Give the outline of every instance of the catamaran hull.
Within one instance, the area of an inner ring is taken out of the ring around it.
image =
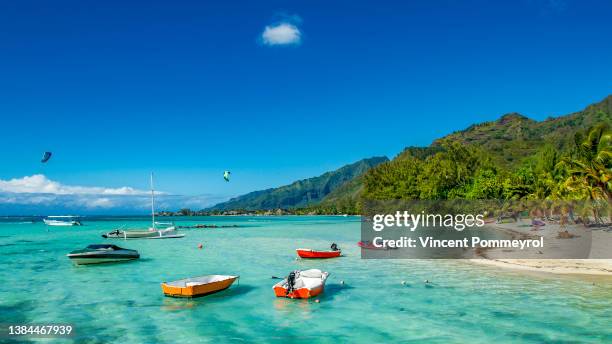
[[[155,236],[159,236],[159,233],[155,232],[150,232],[148,231],[144,232],[128,231],[124,231],[126,232],[113,233],[113,232],[101,235],[103,236],[101,237],[108,238],[129,239],[138,239],[147,238]]]
[[[161,239],[176,238],[180,238],[184,237],[184,234],[180,234],[175,231],[166,231],[162,230],[160,231],[113,231],[102,235],[103,238],[128,239]]]
[[[177,238],[181,238],[185,236],[185,234],[174,234],[170,235],[166,235],[153,237],[148,237],[145,239],[166,239]]]

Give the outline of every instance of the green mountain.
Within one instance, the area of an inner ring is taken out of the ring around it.
[[[429,147],[408,147],[392,160],[379,165],[358,178],[340,187],[323,199],[316,211],[322,213],[358,213],[362,198],[374,199],[491,198],[514,197],[549,197],[554,183],[538,181],[537,174],[544,175],[552,170],[563,154],[569,155],[575,146],[575,137],[598,124],[612,123],[612,95],[602,101],[575,113],[542,121],[535,121],[517,113],[504,114],[498,120],[474,125],[436,140]],[[524,194],[517,195],[519,188]],[[548,189],[542,191],[544,183]]]
[[[556,149],[566,150],[573,144],[574,136],[578,131],[587,129],[598,123],[604,122],[612,123],[612,94],[600,102],[592,105],[581,111],[556,118],[549,118],[540,122],[528,118],[518,113],[505,114],[499,120],[473,125],[464,130],[456,132],[434,141],[431,147],[438,147],[453,142],[462,144],[478,146],[492,153],[497,162],[505,166],[515,166],[527,157],[532,155],[546,143],[553,145]]]
[[[343,194],[349,194],[354,192],[349,185],[354,179],[362,175],[370,169],[380,164],[389,160],[387,157],[371,157],[373,158],[364,159],[342,167],[334,171],[325,173],[320,176],[297,181],[289,185],[263,190],[253,192],[233,198],[226,202],[218,204],[208,210],[231,210],[240,209],[251,210],[300,208],[315,205],[339,188],[343,188]],[[361,184],[357,184],[358,188]]]

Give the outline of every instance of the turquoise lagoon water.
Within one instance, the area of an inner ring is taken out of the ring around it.
[[[14,219],[0,220],[0,323],[73,323],[77,334],[70,341],[86,343],[114,343],[261,342],[426,342],[433,343],[578,342],[593,343],[612,342],[612,281],[541,275],[527,275],[474,265],[464,261],[428,260],[362,260],[356,243],[359,239],[359,218],[325,217],[201,217],[197,218],[175,218],[177,225],[210,224],[237,224],[239,228],[185,230],[184,239],[115,241],[101,238],[99,234],[119,226],[144,227],[149,222],[144,218],[85,219],[83,227],[47,227],[40,223],[20,223]],[[318,268],[331,272],[325,292],[317,304],[312,300],[275,299],[271,288],[275,281],[270,276],[284,276],[292,269]],[[227,291],[194,300],[167,298],[162,295],[159,282],[206,274],[239,274],[240,282]],[[64,254],[89,244],[105,242],[139,250],[142,260],[129,263],[80,267],[72,265]],[[346,257],[323,261],[295,260],[296,247],[325,248],[332,242],[338,243]],[[196,249],[199,243],[204,243],[204,250]]]

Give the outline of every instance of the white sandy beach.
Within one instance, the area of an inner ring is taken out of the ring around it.
[[[603,229],[587,229],[580,225],[569,225],[562,228],[557,224],[548,223],[536,230],[528,226],[532,221],[525,219],[515,223],[493,224],[496,229],[505,231],[517,238],[534,238],[543,237],[545,242],[544,248],[521,251],[504,249],[488,249],[481,253],[482,259],[472,259],[471,262],[518,270],[559,274],[603,275],[612,277],[612,259],[602,259],[612,256],[612,233]],[[588,255],[588,259],[563,259],[562,257],[573,257],[576,251],[584,252]],[[558,238],[558,233],[566,230],[578,237],[568,239]],[[557,259],[544,259],[540,257],[560,257]]]

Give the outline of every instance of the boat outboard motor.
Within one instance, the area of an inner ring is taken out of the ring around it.
[[[104,238],[108,238],[113,236],[113,235],[117,236],[121,233],[119,229],[112,231],[106,234],[103,234],[102,237]]]
[[[287,277],[287,283],[286,296],[293,292],[296,279],[299,273],[300,272],[296,270],[291,272],[290,272],[288,276]]]
[[[331,250],[334,251],[338,251],[339,249],[336,243],[332,243],[331,246]]]

